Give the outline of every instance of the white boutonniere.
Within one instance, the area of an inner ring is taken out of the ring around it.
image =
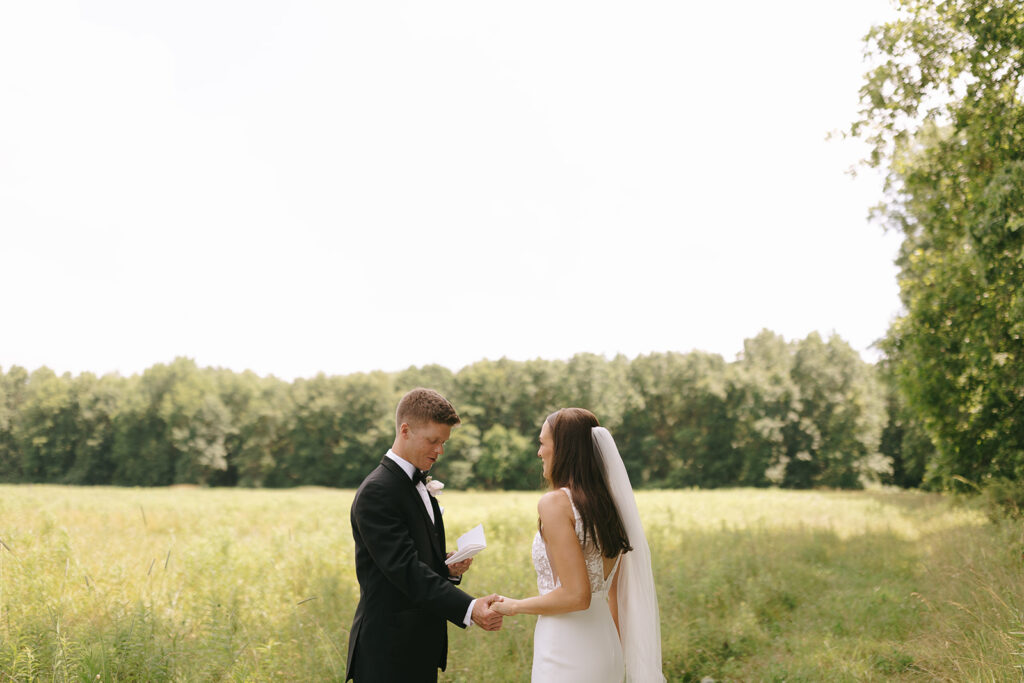
[[[445,485],[441,481],[435,480],[431,477],[427,476],[424,483],[428,493],[432,497],[436,497],[441,494]]]

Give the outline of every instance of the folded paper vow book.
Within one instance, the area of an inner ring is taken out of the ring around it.
[[[474,556],[486,547],[486,542],[482,524],[474,527],[458,538],[457,544],[458,550],[446,559],[446,565],[450,565],[457,562],[470,558]]]

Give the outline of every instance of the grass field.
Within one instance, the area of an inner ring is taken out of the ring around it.
[[[1024,664],[1024,537],[1021,524],[991,523],[980,513],[935,495],[903,492],[804,492],[749,490],[643,492],[638,496],[654,559],[661,611],[665,671],[669,680],[802,681],[1018,681]],[[352,491],[325,490],[133,489],[0,486],[0,681],[342,681],[348,632],[357,597],[348,514]],[[470,593],[534,594],[536,588],[528,550],[536,525],[536,493],[448,492],[442,496],[450,546],[461,532],[483,521],[489,544],[463,582]],[[450,628],[451,651],[445,681],[527,681],[529,676],[534,618],[518,616],[497,633]]]

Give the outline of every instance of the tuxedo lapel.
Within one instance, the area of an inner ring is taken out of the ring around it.
[[[434,515],[434,521],[431,521],[430,516],[425,507],[421,495],[414,485],[413,494],[416,496],[418,507],[422,515],[422,518],[425,523],[431,539],[432,546],[438,558],[444,560],[444,554],[441,541],[440,540],[439,533],[443,534],[443,525],[439,508],[437,503],[433,496],[427,495],[428,500],[431,504]]]
[[[432,522],[418,490],[416,486],[411,479],[398,464],[386,456],[381,464],[403,481],[409,495],[413,498],[416,514],[423,523],[432,547],[438,559],[443,561],[444,557],[443,542],[439,539],[443,539],[443,525],[438,504],[433,496],[427,495],[434,513],[434,521]]]
[[[439,554],[443,559],[445,556],[445,532],[443,518],[440,507],[436,500],[437,499],[430,495],[430,500],[434,513],[434,517],[436,521],[436,536],[438,540],[438,550]]]

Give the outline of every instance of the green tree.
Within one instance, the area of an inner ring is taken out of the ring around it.
[[[335,377],[320,374],[316,378],[295,380],[292,391],[294,412],[289,424],[285,447],[276,459],[276,466],[268,481],[271,486],[319,485],[324,486],[356,486],[377,464],[394,439],[394,409],[400,395],[395,391],[391,374],[376,372]]]
[[[178,359],[173,363],[174,380],[160,405],[161,417],[167,428],[166,436],[172,449],[174,462],[174,483],[188,483],[207,484],[220,473],[227,470],[227,439],[235,430],[230,413],[221,400],[209,371],[200,371],[191,360]]]
[[[486,489],[534,490],[543,484],[542,464],[536,455],[538,449],[536,440],[499,425],[494,425],[484,434],[481,442],[482,452],[473,467],[473,472],[476,484]]]
[[[21,454],[23,479],[32,482],[62,482],[65,474],[74,463],[77,438],[77,407],[71,392],[70,375],[59,377],[50,369],[43,367],[32,372],[27,385],[28,396],[20,411],[17,443]]]
[[[224,370],[216,373],[215,377],[221,401],[230,414],[233,427],[225,437],[227,468],[211,480],[212,484],[262,487],[273,471],[288,428],[288,416],[292,414],[293,408],[288,384],[274,377],[261,378],[249,371],[239,374]]]
[[[602,425],[616,434],[623,421],[624,414],[631,408],[636,406],[638,398],[629,380],[629,371],[630,363],[625,356],[619,355],[609,361],[605,357],[593,354],[582,353],[572,356],[566,367],[566,379],[564,383],[564,404],[556,407],[573,406],[587,408],[596,414]]]
[[[903,395],[892,376],[892,371],[889,363],[883,362],[880,368],[886,395],[886,423],[881,436],[879,451],[891,460],[893,471],[890,477],[885,477],[883,481],[905,488],[913,488],[931,485],[932,476],[928,465],[934,460],[935,448],[920,422],[909,408]]]
[[[733,447],[739,461],[735,464],[733,484],[759,486],[784,482],[786,466],[792,458],[786,435],[792,431],[791,425],[800,421],[800,392],[793,378],[793,348],[782,337],[764,329],[758,336],[744,340],[744,350],[732,368],[729,405],[734,419]]]
[[[636,357],[629,366],[629,382],[636,399],[624,413],[622,428],[615,437],[631,480],[637,486],[720,486],[731,482],[721,468],[722,463],[729,460],[732,438],[728,413],[724,360],[716,354],[693,352],[688,354],[659,353]]]
[[[497,361],[482,360],[465,367],[457,374],[453,395],[449,396],[465,422],[475,425],[483,434],[496,424],[524,433],[538,429],[546,413],[540,414],[538,403],[546,403],[551,397],[545,393],[538,402],[537,391],[543,387],[537,383],[538,376],[543,374],[543,365],[551,361],[539,361],[529,365],[504,358]]]
[[[884,395],[874,367],[864,362],[846,342],[834,335],[826,343],[816,332],[797,342],[789,342],[766,329],[744,343],[744,351],[734,368],[731,408],[735,416],[734,447],[742,456],[734,481],[746,485],[778,485],[796,488],[820,486],[855,489],[870,481],[880,481],[891,474],[891,459],[880,452],[879,445],[885,418]]]
[[[113,482],[126,485],[164,486],[176,483],[206,483],[209,477],[227,468],[225,440],[232,427],[227,413],[208,374],[202,374],[192,359],[178,358],[169,364],[157,364],[129,383],[126,399],[114,422],[113,459],[114,465]]]
[[[76,406],[76,427],[77,437],[73,464],[64,476],[64,481],[74,484],[93,485],[110,484],[113,475],[114,465],[112,457],[114,437],[114,420],[119,411],[123,395],[124,380],[119,375],[108,375],[98,378],[90,373],[83,373],[74,379],[71,385],[72,396]]]
[[[465,422],[453,429],[450,439],[445,448],[445,454],[431,470],[431,475],[457,490],[463,490],[477,487],[478,483],[474,471],[476,464],[483,455],[483,448],[479,429],[474,424]]]
[[[884,223],[905,236],[899,256],[901,295],[906,312],[890,329],[885,347],[906,401],[936,447],[932,471],[940,481],[951,486],[958,476],[977,482],[991,476],[1017,478],[1024,477],[1024,107],[1021,100],[1024,71],[1024,5],[1014,0],[901,0],[899,19],[874,28],[867,37],[868,52],[877,62],[861,89],[862,116],[850,129],[873,145],[868,163],[887,169],[887,201],[877,210]]]
[[[796,344],[792,374],[800,396],[800,419],[789,424],[788,435],[790,457],[783,485],[797,487],[822,486],[841,488],[853,488],[891,474],[891,462],[878,451],[885,416],[882,389],[873,367],[865,363],[847,343],[834,334],[826,343],[817,333],[812,333]]]
[[[5,374],[0,367],[0,481],[14,482],[23,480],[23,463],[17,443],[18,436],[17,432],[18,420],[27,396],[27,387],[29,374],[26,369],[14,365]]]

